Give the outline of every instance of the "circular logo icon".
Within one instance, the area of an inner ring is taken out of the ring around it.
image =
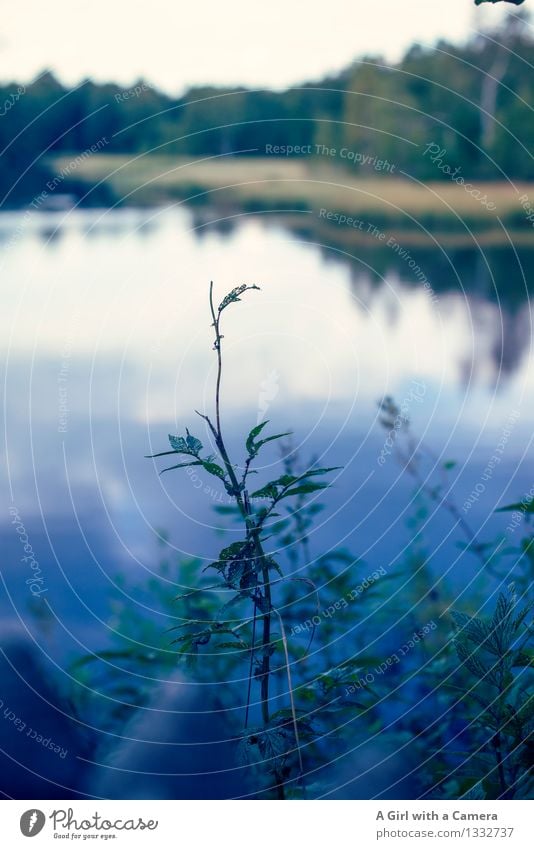
[[[20,829],[23,835],[27,837],[33,837],[40,833],[44,826],[46,821],[45,813],[37,809],[30,809],[22,814],[20,821]]]

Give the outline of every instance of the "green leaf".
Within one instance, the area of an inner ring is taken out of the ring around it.
[[[218,308],[220,314],[229,304],[237,302],[241,300],[240,295],[249,290],[258,290],[261,288],[254,284],[251,285],[243,284],[237,287],[236,287],[228,293],[220,304]]]
[[[460,797],[463,800],[482,800],[486,798],[486,796],[483,785],[481,780],[476,783]],[[479,3],[484,1],[482,0],[478,0]]]
[[[249,564],[244,560],[236,558],[231,558],[226,574],[226,580],[232,587],[243,579],[247,570]]]
[[[249,454],[254,454],[255,452],[254,441],[261,432],[263,428],[267,425],[269,420],[265,420],[265,421],[258,425],[253,428],[250,432],[246,440],[246,448]]]
[[[534,668],[534,652],[530,650],[523,649],[514,656],[512,663],[513,666],[525,667],[529,667]]]
[[[297,482],[301,477],[292,475],[289,474],[283,475],[274,482],[277,485],[284,487],[290,486],[292,484]]]
[[[271,441],[279,439],[288,436],[292,435],[292,430],[287,432],[279,433],[258,441],[255,446],[256,452],[265,444]]]
[[[214,511],[222,515],[241,515],[238,507],[231,505],[214,505]]]
[[[334,471],[341,469],[343,467],[339,466],[337,467],[329,467],[314,469],[312,469],[299,476],[299,479],[312,476],[325,474]]]
[[[171,455],[177,453],[174,449],[170,451],[161,452],[151,455],[145,455],[145,458],[150,458],[148,459]]]
[[[514,621],[513,626],[516,633],[520,628],[526,618],[534,608],[534,600],[527,603],[527,604],[519,614],[517,618]]]
[[[517,711],[517,718],[521,724],[530,723],[534,717],[534,700],[531,695],[527,695],[526,701],[523,702],[519,707]]]
[[[233,543],[220,552],[218,560],[206,568],[214,568],[223,573],[226,582],[232,586],[239,585],[243,588],[252,584],[254,580],[254,566],[253,547],[249,541],[239,541]]]
[[[227,614],[230,609],[237,604],[246,601],[250,601],[250,597],[248,593],[240,592],[221,607],[216,617],[217,621],[221,622]]]
[[[154,659],[153,653],[145,653],[133,650],[108,650],[95,653],[84,655],[78,659],[69,666],[69,670],[71,671],[97,661],[133,660],[140,662],[152,663]]]
[[[270,556],[266,556],[264,559],[266,567],[274,570],[283,578],[283,573],[278,563]]]
[[[296,495],[309,494],[328,488],[330,484],[324,483],[307,483],[300,486],[295,487],[287,491],[281,495],[281,498],[284,498]]]
[[[227,560],[233,558],[242,554],[244,550],[248,545],[248,541],[239,541],[233,543],[229,546],[221,550],[219,556],[219,560]]]
[[[298,476],[287,474],[283,475],[277,479],[268,483],[263,487],[251,494],[251,498],[270,498],[274,499],[279,497],[278,491],[278,487],[286,488],[301,481],[306,481],[307,478],[328,473],[343,467],[325,467],[327,468],[312,469]],[[329,485],[325,484],[302,483],[302,485],[287,492],[280,497],[284,498],[289,495],[305,494],[325,488]],[[303,487],[314,487],[309,489]]]
[[[191,435],[186,427],[186,435],[187,433],[186,442],[188,447],[196,456],[201,451],[203,446],[201,441],[197,438]]]
[[[189,448],[184,438],[175,436],[168,434],[169,443],[175,452],[188,454],[192,453]]]
[[[223,469],[217,464],[207,460],[202,460],[204,461],[200,461],[205,470],[210,474],[217,477],[225,482],[225,474]]]
[[[514,503],[497,509],[495,512],[518,511],[531,514],[534,513],[534,498],[529,499],[521,502]]]
[[[246,441],[246,448],[250,457],[255,457],[262,446],[271,441],[279,439],[288,436],[292,433],[290,432],[279,433],[257,441],[256,439],[268,423],[269,419],[254,427],[249,434]]]
[[[191,460],[193,461],[184,462],[164,469],[159,473],[162,474],[168,471],[176,469],[181,468],[198,465],[203,465],[200,460]]]
[[[274,482],[270,482],[260,489],[257,490],[251,494],[251,498],[268,498],[275,499],[278,494],[278,490]]]
[[[503,593],[499,593],[497,602],[495,612],[490,624],[491,631],[496,631],[501,628],[503,628],[507,625],[514,610],[515,602],[513,597],[507,596]]]

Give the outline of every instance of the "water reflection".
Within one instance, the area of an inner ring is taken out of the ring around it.
[[[502,494],[516,499],[532,485],[523,455],[531,439],[534,411],[527,404],[532,385],[531,314],[526,281],[533,279],[534,251],[498,248],[431,250],[410,245],[409,253],[426,274],[436,298],[418,284],[402,258],[378,245],[338,246],[335,241],[317,244],[309,228],[264,216],[211,222],[209,215],[169,209],[39,213],[28,219],[14,212],[0,217],[3,307],[0,320],[6,387],[4,460],[9,472],[2,492],[5,509],[1,532],[5,548],[3,608],[26,614],[28,598],[7,507],[14,499],[48,576],[50,605],[65,631],[58,651],[79,648],[105,627],[107,602],[121,569],[140,581],[153,571],[156,531],[167,527],[176,550],[211,559],[219,538],[211,510],[213,499],[186,476],[161,478],[144,455],[165,446],[167,432],[192,423],[192,410],[210,408],[214,369],[206,283],[214,278],[221,294],[241,282],[261,282],[263,289],[229,315],[226,330],[225,416],[233,447],[261,415],[295,431],[295,443],[305,457],[316,453],[328,464],[346,466],[312,542],[316,552],[343,542],[372,562],[391,562],[406,542],[406,509],[411,490],[392,463],[376,468],[383,437],[376,423],[376,399],[388,393],[403,399],[415,378],[425,386],[424,402],[410,410],[417,432],[425,433],[438,455],[462,459],[455,484],[459,499],[469,492],[484,468],[512,408],[522,412],[505,460],[471,515],[481,524]],[[453,546],[445,519],[437,515],[428,531],[437,541],[434,568],[448,570]],[[458,581],[469,580],[469,568],[454,550]],[[389,534],[383,535],[383,510],[389,518]]]

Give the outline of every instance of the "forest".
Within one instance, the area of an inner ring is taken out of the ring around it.
[[[210,86],[191,88],[176,98],[152,87],[146,80],[139,80],[127,90],[111,82],[104,84],[86,80],[69,89],[50,72],[44,72],[26,86],[14,80],[0,87],[1,123],[0,192],[11,189],[4,205],[27,201],[45,181],[49,156],[85,152],[100,141],[108,153],[134,154],[145,153],[199,157],[228,156],[267,156],[278,149],[292,157],[316,157],[318,151],[346,149],[348,155],[335,158],[339,166],[367,174],[374,163],[395,161],[397,173],[404,171],[421,180],[445,180],[450,176],[424,150],[440,151],[450,171],[460,168],[464,178],[490,180],[533,180],[534,161],[530,152],[534,142],[534,115],[532,111],[534,43],[525,15],[515,16],[498,32],[480,34],[461,45],[441,41],[429,48],[414,44],[397,64],[389,64],[380,56],[363,56],[336,76],[319,79],[285,91],[221,88]]]

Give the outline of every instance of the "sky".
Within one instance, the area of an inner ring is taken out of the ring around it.
[[[251,0],[149,0],[57,0],[28,4],[19,0],[2,0],[3,32],[0,36],[0,80],[28,81],[47,68],[52,69],[64,83],[73,84],[86,77],[128,85],[141,77],[169,93],[178,94],[191,85],[206,83],[280,89],[338,71],[363,54],[381,54],[394,61],[414,41],[430,45],[439,37],[463,42],[474,31],[497,23],[511,7],[507,4],[474,6],[473,0],[325,0],[269,0],[268,4]]]

